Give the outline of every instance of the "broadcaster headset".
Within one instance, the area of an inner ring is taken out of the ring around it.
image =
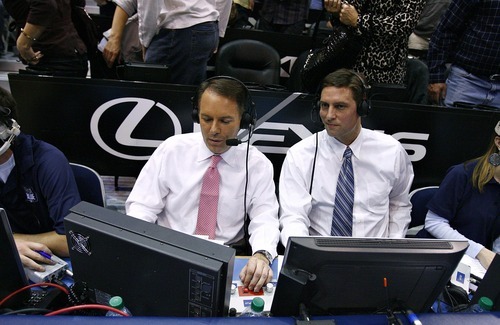
[[[249,129],[254,126],[255,126],[257,117],[256,116],[255,104],[252,100],[249,90],[244,83],[237,79],[229,76],[217,76],[206,79],[202,84],[209,83],[215,80],[231,80],[236,82],[241,85],[244,90],[245,94],[244,106],[244,110],[241,117],[240,124],[240,129]],[[199,108],[198,106],[200,97],[198,98],[202,86],[200,86],[193,97],[191,98],[193,107],[192,118],[195,123],[200,123],[199,118]]]
[[[2,140],[3,144],[0,148],[0,155],[4,154],[10,147],[12,143],[16,136],[20,135],[20,126],[15,120],[10,117],[11,113],[11,109],[6,107],[0,106],[0,140]]]
[[[357,114],[362,117],[370,115],[371,110],[371,101],[368,96],[368,93],[371,87],[359,73],[353,70],[348,70],[353,74],[354,74],[361,83],[362,100],[357,106]],[[323,88],[321,83],[320,83],[313,102],[313,108],[311,113],[311,117],[314,123],[320,121],[315,119],[319,115],[320,105],[321,92]]]

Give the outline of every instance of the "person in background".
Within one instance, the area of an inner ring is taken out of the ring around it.
[[[117,5],[114,16],[110,36],[102,55],[110,67],[117,58],[120,51],[122,32],[128,18],[137,12],[138,14],[139,38],[145,52],[144,60],[146,63],[167,65],[170,69],[170,83],[198,85],[206,78],[207,65],[210,58],[218,50],[219,38],[224,36],[230,13],[232,4],[231,0],[204,1],[128,0],[113,0]]]
[[[248,29],[253,28],[253,25],[249,22],[249,18],[253,12],[254,4],[254,0],[233,0],[233,5],[236,12],[236,16],[235,20],[231,26],[233,28],[241,28]]]
[[[85,7],[85,0],[33,0],[29,1],[7,0],[2,0],[5,8],[15,21],[19,34],[16,44],[22,63],[27,64],[26,72],[45,75],[76,77],[86,77],[88,69],[87,49],[77,32],[72,22],[71,15],[71,5]]]
[[[452,239],[467,239],[470,245],[465,254],[477,259],[487,270],[498,250],[500,231],[500,153],[500,120],[495,128],[493,138],[487,150],[482,156],[458,165],[452,166],[448,171],[437,192],[427,206],[429,210],[425,222],[425,230],[435,238]],[[493,246],[497,246],[496,251],[492,251]],[[420,232],[417,236],[423,236]]]
[[[427,60],[429,72],[429,83],[428,87],[429,99],[435,104],[443,105],[448,107],[484,105],[500,110],[500,1],[458,0],[452,0],[430,40]],[[452,63],[447,77],[447,63]]]
[[[277,255],[277,244],[279,240],[278,203],[276,198],[272,163],[255,147],[248,145],[232,147],[225,142],[230,139],[235,140],[240,128],[251,130],[255,122],[254,110],[248,89],[239,81],[233,78],[221,76],[208,79],[201,84],[193,100],[193,120],[200,124],[201,132],[176,135],[168,138],[157,148],[140,173],[125,205],[127,215],[192,235],[201,235],[234,247],[243,241],[247,241],[245,226],[248,218],[248,241],[252,250],[252,255],[240,274],[240,278],[244,285],[251,290],[258,291],[271,280],[273,274],[270,264]],[[219,185],[213,186],[215,200],[206,201],[205,187],[208,186],[204,180],[207,168],[220,176]],[[205,212],[212,212],[212,223],[205,220]],[[209,206],[214,209],[203,210]],[[237,250],[238,255],[245,252]]]
[[[258,24],[258,29],[266,31],[288,34],[302,35],[308,15],[309,5],[309,0],[265,0],[263,3],[259,13],[260,16]]]
[[[52,263],[48,260],[42,257],[34,250],[42,250],[50,254],[54,253],[61,257],[68,257],[69,253],[63,222],[64,217],[69,213],[69,209],[81,201],[75,179],[68,161],[62,152],[53,146],[20,131],[20,127],[16,121],[16,103],[10,93],[0,87],[0,205],[6,212],[24,265],[39,271],[43,271],[43,267],[35,262]]]
[[[318,114],[325,129],[297,143],[288,150],[281,171],[279,182],[281,241],[285,247],[290,236],[325,236],[336,235],[359,237],[379,237],[400,238],[405,236],[410,219],[411,205],[409,199],[409,191],[414,175],[412,165],[405,150],[399,142],[389,135],[363,128],[361,124],[361,117],[369,113],[369,104],[366,100],[366,93],[368,86],[361,75],[351,70],[341,69],[326,76],[321,83],[313,116]],[[338,225],[342,220],[338,217],[341,210],[345,211],[345,232],[338,232]],[[340,186],[342,179],[350,179],[345,175],[351,175],[350,191]],[[350,203],[345,202],[343,197],[350,198]]]
[[[325,0],[324,5],[326,10],[339,18],[340,23],[349,26],[354,27],[363,39],[363,46],[352,70],[363,71],[369,83],[405,84],[405,80],[407,72],[408,44],[408,39],[419,18],[425,2],[424,0],[376,0],[370,1],[354,0],[344,3],[340,0]],[[409,89],[410,93],[417,91]]]
[[[448,7],[451,0],[428,0],[423,9],[417,24],[409,38],[408,42],[409,54],[416,58],[426,62],[430,39],[436,28],[439,22],[441,17]]]

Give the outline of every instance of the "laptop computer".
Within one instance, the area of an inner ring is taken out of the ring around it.
[[[25,274],[17,248],[15,244],[12,232],[7,215],[4,209],[0,208],[0,265],[3,265],[0,268],[0,301],[11,293],[29,284],[28,278]],[[30,296],[30,292],[26,290],[17,294],[7,301],[5,303],[2,307],[19,307],[23,302],[28,300]]]
[[[29,285],[29,281],[22,264],[6,212],[3,208],[0,208],[0,297],[0,301],[16,291]],[[53,294],[46,290],[23,290],[8,298],[0,307],[0,309],[19,309],[32,307],[45,308],[54,301]]]
[[[500,311],[500,271],[500,254],[496,254],[493,260],[483,278],[480,282],[475,293],[474,293],[470,303],[470,305],[477,303],[480,298],[484,296],[490,298],[493,302],[493,311]]]

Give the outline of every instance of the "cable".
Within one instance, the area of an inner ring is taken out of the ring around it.
[[[25,309],[14,310],[1,314],[2,316],[9,315],[15,315],[23,313],[31,313],[29,314],[37,313],[44,314],[52,311],[53,310],[42,308],[23,308]]]
[[[116,312],[117,313],[121,315],[126,317],[131,316],[121,310],[114,308],[110,306],[95,304],[86,304],[84,305],[73,306],[56,310],[47,314],[44,315],[47,316],[52,316],[61,314],[65,313],[82,309],[99,309]]]
[[[1,307],[4,303],[17,294],[25,290],[35,287],[42,287],[49,286],[54,287],[60,290],[66,294],[70,293],[67,289],[60,285],[53,283],[41,282],[43,283],[38,283],[29,285],[19,289],[13,292],[0,301],[0,305]]]
[[[249,239],[249,221],[247,224],[247,217],[248,219],[247,210],[247,194],[249,174],[248,168],[249,156],[250,142],[253,132],[252,124],[251,126],[250,124],[248,129],[249,131],[246,150],[245,169],[245,181],[244,196],[243,201],[244,199],[244,223],[243,227],[244,229],[244,233],[245,251],[246,249],[247,251],[250,246]],[[249,255],[253,254],[252,253],[252,251],[250,247]]]

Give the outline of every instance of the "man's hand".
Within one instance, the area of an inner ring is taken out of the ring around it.
[[[445,97],[446,95],[446,83],[434,83],[428,85],[428,96],[432,103],[436,104],[440,104]]]
[[[49,264],[53,265],[55,262],[44,257],[36,251],[43,251],[51,255],[53,254],[48,247],[40,243],[33,242],[20,239],[15,239],[15,241],[23,266],[27,267],[35,271],[44,272],[45,268],[37,263]]]
[[[261,288],[272,280],[273,274],[271,267],[269,266],[269,262],[265,256],[259,253],[256,253],[250,258],[248,262],[242,270],[239,275],[240,279],[245,287],[255,292],[259,292]]]
[[[109,38],[103,51],[103,57],[108,67],[111,68],[120,55],[121,47],[121,37],[112,34]]]

